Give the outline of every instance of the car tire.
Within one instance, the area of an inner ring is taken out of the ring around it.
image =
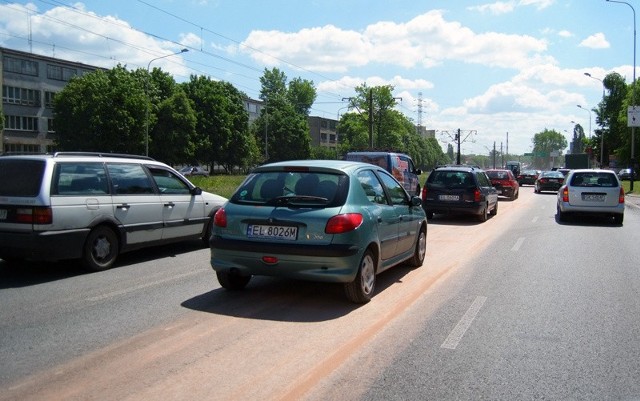
[[[252,276],[244,276],[239,274],[233,273],[227,270],[216,272],[217,279],[222,287],[228,290],[235,291],[244,289],[250,281]]]
[[[557,213],[558,221],[562,222],[566,222],[567,220],[567,214],[561,211],[559,206],[557,206]]]
[[[624,218],[624,214],[615,214],[613,217],[613,219],[614,223],[618,225],[622,225],[623,223]]]
[[[202,236],[201,239],[205,247],[209,247],[209,241],[212,233],[214,216],[219,208],[216,208],[212,210],[212,211],[205,226],[205,228]]]
[[[350,302],[361,304],[367,303],[371,300],[375,287],[376,278],[375,259],[371,251],[370,250],[366,250],[360,262],[357,274],[353,281],[344,285],[346,296]]]
[[[421,267],[424,261],[426,253],[426,228],[421,228],[418,235],[413,256],[408,262],[409,266],[414,267]]]
[[[488,210],[489,206],[488,203],[487,203],[478,217],[481,222],[486,222],[488,218]]]
[[[490,215],[493,216],[497,215],[499,202],[496,202],[496,203],[493,209],[491,210]]]
[[[82,262],[85,269],[92,272],[104,271],[112,267],[119,253],[119,240],[117,234],[110,228],[106,226],[96,226],[89,234],[83,247]]]

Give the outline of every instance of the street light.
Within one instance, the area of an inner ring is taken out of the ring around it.
[[[578,105],[577,106],[577,107],[582,109],[588,112],[589,114],[589,139],[591,139],[591,111],[589,109],[582,107],[584,106]]]
[[[632,105],[635,109],[636,101],[635,85],[636,77],[636,19],[635,10],[633,6],[629,3],[624,1],[608,0],[606,1],[610,2],[615,3],[625,4],[631,8],[633,13],[633,22],[634,26],[633,33],[633,71],[632,94]],[[632,128],[631,149],[631,172],[630,187],[630,191],[633,191],[634,187],[634,180],[633,180],[635,165],[635,124]]]
[[[602,84],[602,100],[603,106],[604,108],[605,89],[605,85],[603,80],[592,76],[590,73],[586,72],[585,71],[584,75],[593,79],[601,82]],[[603,166],[604,144],[604,130],[605,129],[601,130],[601,134],[600,163],[600,168],[604,167]]]
[[[149,78],[150,66],[152,62],[160,59],[188,52],[188,48],[183,48],[181,51],[174,53],[158,57],[153,59],[149,61],[147,68],[147,73],[145,81],[145,90],[147,97],[149,97],[148,88]],[[149,154],[149,112],[151,99],[148,99],[149,101],[146,108],[145,125],[145,155],[148,156]]]

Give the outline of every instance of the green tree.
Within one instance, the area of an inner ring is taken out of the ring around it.
[[[295,79],[287,87],[287,76],[276,67],[271,70],[265,70],[263,75],[260,79],[261,87],[260,97],[264,102],[260,117],[255,121],[253,131],[256,136],[256,141],[261,148],[266,149],[264,158],[273,161],[300,159],[306,159],[310,157],[311,153],[308,119],[308,112],[315,99],[315,89],[310,81]]]
[[[145,154],[145,120],[148,101],[142,82],[120,65],[110,70],[97,70],[79,77],[75,77],[56,96],[54,102],[54,113],[56,124],[57,148],[63,150],[116,152]]]
[[[551,157],[551,152],[559,152],[559,153],[567,147],[567,141],[564,135],[554,130],[550,130],[545,128],[544,131],[535,134],[532,140],[534,146],[533,151],[535,153],[543,153],[547,159]]]
[[[250,149],[253,139],[249,138],[248,114],[244,107],[244,101],[245,95],[240,92],[230,83],[221,81],[215,81],[203,76],[191,76],[190,81],[183,84],[184,90],[190,100],[196,115],[195,158],[200,161],[207,163],[211,169],[217,164],[222,165],[228,172],[236,165],[246,165],[250,161],[243,158],[250,157],[252,152],[241,154],[238,151]]]
[[[624,149],[629,143],[623,139],[628,135],[629,130],[626,125],[626,109],[623,108],[625,100],[629,91],[624,79],[620,74],[614,72],[607,75],[603,80],[603,95],[602,99],[595,110],[596,114],[596,124],[602,128],[595,129],[593,141],[590,146],[597,151],[598,161],[603,154],[603,165],[609,165],[609,155],[614,153],[621,154],[625,154]],[[604,149],[600,149],[602,144],[604,144]]]

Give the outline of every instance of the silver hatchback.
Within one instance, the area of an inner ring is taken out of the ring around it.
[[[566,221],[569,215],[598,215],[613,218],[614,223],[622,224],[624,216],[625,202],[625,194],[617,175],[611,170],[577,169],[571,171],[558,191],[557,196],[557,216],[559,221]]]

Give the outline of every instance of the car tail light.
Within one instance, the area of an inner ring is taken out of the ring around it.
[[[562,190],[562,201],[565,202],[569,202],[569,192],[568,187],[565,186]]]
[[[624,204],[625,200],[625,195],[624,190],[621,186],[619,196],[619,201],[617,201],[621,204]]]
[[[52,209],[48,207],[35,207],[33,208],[20,208],[16,210],[16,220],[18,223],[35,224],[51,224],[53,220],[52,213]]]
[[[261,260],[265,263],[268,264],[277,264],[278,262],[278,258],[274,256],[263,256]]]
[[[215,213],[214,218],[214,225],[218,227],[225,228],[227,227],[227,220],[226,213],[224,209],[225,208],[221,208]]]
[[[422,198],[423,202],[426,201],[428,192],[426,182],[425,185],[422,189]]]
[[[343,214],[334,216],[330,218],[326,225],[325,229],[325,233],[330,234],[339,234],[348,232],[353,230],[357,228],[362,224],[363,220],[363,216],[358,213],[352,213],[348,214]]]
[[[481,192],[479,188],[476,188],[474,191],[474,202],[480,202],[481,200]]]
[[[548,180],[545,178],[541,178],[539,181],[542,183],[546,183]]]

